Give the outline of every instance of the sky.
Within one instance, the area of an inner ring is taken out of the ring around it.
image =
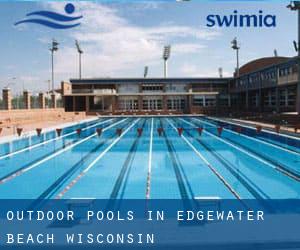
[[[79,1],[73,2],[76,8],[73,16],[82,15],[81,25],[75,28],[64,30],[56,30],[35,24],[21,24],[15,27],[14,23],[25,18],[27,13],[39,10],[49,10],[64,14],[64,7],[68,2],[57,1],[53,2],[32,2],[0,1],[0,88],[10,85],[14,94],[20,93],[24,88],[35,92],[48,90],[48,81],[51,77],[51,55],[49,49],[52,38],[56,39],[59,43],[59,49],[54,56],[55,87],[60,86],[60,82],[78,77],[78,54],[75,47],[74,40],[78,40],[84,52],[82,56],[82,72],[83,78],[97,77],[143,77],[144,66],[149,66],[149,72],[148,77],[163,77],[163,65],[162,54],[163,46],[168,44],[172,46],[169,62],[169,77],[218,77],[218,68],[223,67],[223,76],[232,76],[236,64],[235,53],[231,48],[231,40],[236,36],[240,46],[240,65],[260,57],[272,56],[275,48],[280,56],[296,56],[292,42],[297,39],[297,15],[286,8],[288,1],[199,1],[193,0],[189,2],[163,1]],[[235,9],[241,14],[257,14],[260,9],[265,14],[276,15],[277,26],[272,28],[206,27],[206,18],[208,14],[231,15]]]

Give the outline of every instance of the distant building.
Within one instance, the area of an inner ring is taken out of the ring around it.
[[[230,82],[230,91],[232,108],[241,110],[265,112],[296,112],[297,97],[299,102],[300,95],[297,91],[298,73],[297,58],[277,57],[266,57],[249,62],[240,68],[240,77],[232,79]]]
[[[211,114],[238,111],[271,112],[296,111],[297,98],[300,98],[300,94],[297,95],[297,62],[296,58],[279,57],[270,57],[255,60],[246,64],[239,69],[240,77],[224,78],[103,78],[81,79],[71,79],[69,83],[63,83],[62,92],[66,111],[86,111],[87,113],[112,114],[156,114],[185,113],[189,114],[198,113]]]

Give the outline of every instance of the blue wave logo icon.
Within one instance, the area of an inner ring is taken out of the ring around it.
[[[32,23],[42,25],[50,28],[57,29],[68,29],[76,27],[80,25],[80,23],[76,22],[78,23],[69,24],[69,23],[80,19],[84,16],[69,16],[75,12],[75,7],[73,4],[69,3],[67,5],[66,3],[64,10],[66,14],[67,15],[65,15],[50,11],[37,11],[29,13],[25,16],[30,17],[34,17],[32,18],[26,19],[19,21],[15,23],[16,26],[20,24],[27,23]],[[47,19],[42,19],[42,18],[46,18]]]

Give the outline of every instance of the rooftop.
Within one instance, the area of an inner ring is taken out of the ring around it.
[[[128,77],[122,78],[111,78],[108,77],[104,78],[94,78],[74,79],[70,79],[71,84],[113,84],[140,83],[145,83],[145,84],[149,83],[153,84],[157,83],[172,83],[191,84],[208,83],[227,84],[229,80],[233,79],[232,78],[228,78],[224,77],[225,78],[215,77],[182,77],[178,78],[172,77],[165,78],[161,77],[151,78],[142,78],[144,77],[138,78],[132,78]]]

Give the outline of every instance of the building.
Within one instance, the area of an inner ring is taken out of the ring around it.
[[[254,112],[274,112],[278,113],[283,112],[294,112],[296,111],[300,112],[299,108],[300,96],[298,84],[298,69],[297,58],[279,57],[265,57],[267,58],[262,58],[249,62],[240,68],[240,77],[232,79],[229,84],[231,99],[232,110],[242,110]],[[297,108],[297,100],[298,102],[298,111]]]
[[[66,111],[85,111],[89,113],[114,114],[147,114],[191,113],[216,113],[218,108],[224,107],[228,107],[228,83],[231,78],[100,78],[98,79],[71,79],[70,85],[63,83],[65,107]]]
[[[179,114],[184,113],[191,114],[195,113],[216,114],[238,112],[296,112],[297,100],[300,104],[300,88],[298,87],[298,77],[297,58],[279,57],[268,57],[255,60],[246,64],[239,69],[239,77],[223,78],[104,78],[82,79],[71,79],[69,83],[62,83],[62,91],[64,98],[65,111],[85,111],[91,114]]]

